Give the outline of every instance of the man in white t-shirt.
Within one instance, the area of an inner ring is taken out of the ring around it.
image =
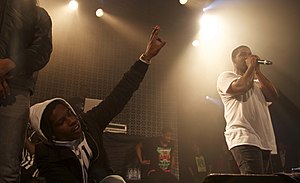
[[[224,116],[226,121],[225,138],[229,149],[232,153],[242,174],[260,174],[267,173],[270,163],[270,155],[277,153],[275,137],[268,107],[274,99],[278,98],[278,94],[275,88],[272,84],[262,73],[258,64],[259,56],[253,55],[249,47],[243,45],[234,49],[231,56],[234,67],[234,71],[226,71],[220,74],[217,83],[217,89],[224,105]]]

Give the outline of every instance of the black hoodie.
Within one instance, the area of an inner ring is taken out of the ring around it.
[[[98,182],[108,175],[113,174],[113,172],[109,165],[108,158],[104,148],[102,139],[103,131],[114,117],[121,112],[134,93],[138,88],[148,68],[148,65],[140,61],[136,61],[129,71],[125,73],[123,77],[108,96],[98,105],[84,115],[81,120],[82,126],[82,130],[84,131],[87,142],[93,153],[93,157],[88,168],[89,182]],[[58,146],[50,143],[42,143],[36,145],[36,161],[40,174],[38,175],[45,177],[48,183],[79,183],[83,182],[80,162],[70,148]],[[34,107],[42,104],[37,104],[31,107],[30,111],[32,123],[34,124],[35,128],[39,128],[38,122],[40,122],[41,116],[43,111],[36,111],[41,109],[40,107]],[[38,131],[41,129],[36,129],[34,130]],[[36,113],[39,116],[35,116]],[[45,106],[42,109],[44,110]]]

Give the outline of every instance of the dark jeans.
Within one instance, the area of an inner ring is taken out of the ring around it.
[[[231,151],[242,175],[243,174],[262,174],[271,173],[273,172],[269,170],[271,161],[271,156],[270,151],[265,150],[261,150],[261,149],[255,146],[247,145],[240,145],[242,146],[237,146],[231,149]]]
[[[29,114],[29,106],[30,104],[29,91],[17,90],[11,89],[11,96],[5,99],[0,100],[0,182],[5,183],[7,182],[12,183],[19,182],[19,178],[21,157],[21,153],[23,148],[25,135],[25,130],[28,122]]]

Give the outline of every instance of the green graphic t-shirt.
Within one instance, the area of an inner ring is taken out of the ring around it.
[[[171,147],[157,147],[158,159],[158,165],[161,169],[165,171],[169,171],[169,168],[171,164]]]
[[[147,139],[144,143],[145,146],[144,147],[143,151],[147,157],[145,158],[150,160],[150,169],[154,169],[159,170],[159,169],[166,172],[171,172],[171,166],[172,156],[174,149],[173,141],[170,142],[166,147],[162,146],[160,140],[162,139],[159,137],[154,137]]]

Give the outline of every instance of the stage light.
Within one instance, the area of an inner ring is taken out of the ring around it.
[[[187,3],[189,1],[187,0],[179,0],[179,3],[183,5]]]
[[[210,8],[206,7],[201,10],[204,12],[208,10]]]
[[[210,96],[205,96],[206,100],[208,100],[215,104],[216,105],[220,107],[224,107],[223,103],[222,103],[221,99],[212,97]]]
[[[206,40],[211,40],[215,38],[220,30],[220,23],[217,17],[216,16],[204,14],[201,18],[200,21],[200,27],[202,38],[204,38]]]
[[[200,43],[199,40],[194,40],[192,43],[192,44],[194,47],[198,47]]]
[[[99,9],[96,10],[96,16],[99,17],[103,16],[104,15],[104,11],[103,10],[99,8]]]
[[[75,0],[71,0],[69,3],[69,8],[72,10],[76,10],[78,7],[78,2]]]

